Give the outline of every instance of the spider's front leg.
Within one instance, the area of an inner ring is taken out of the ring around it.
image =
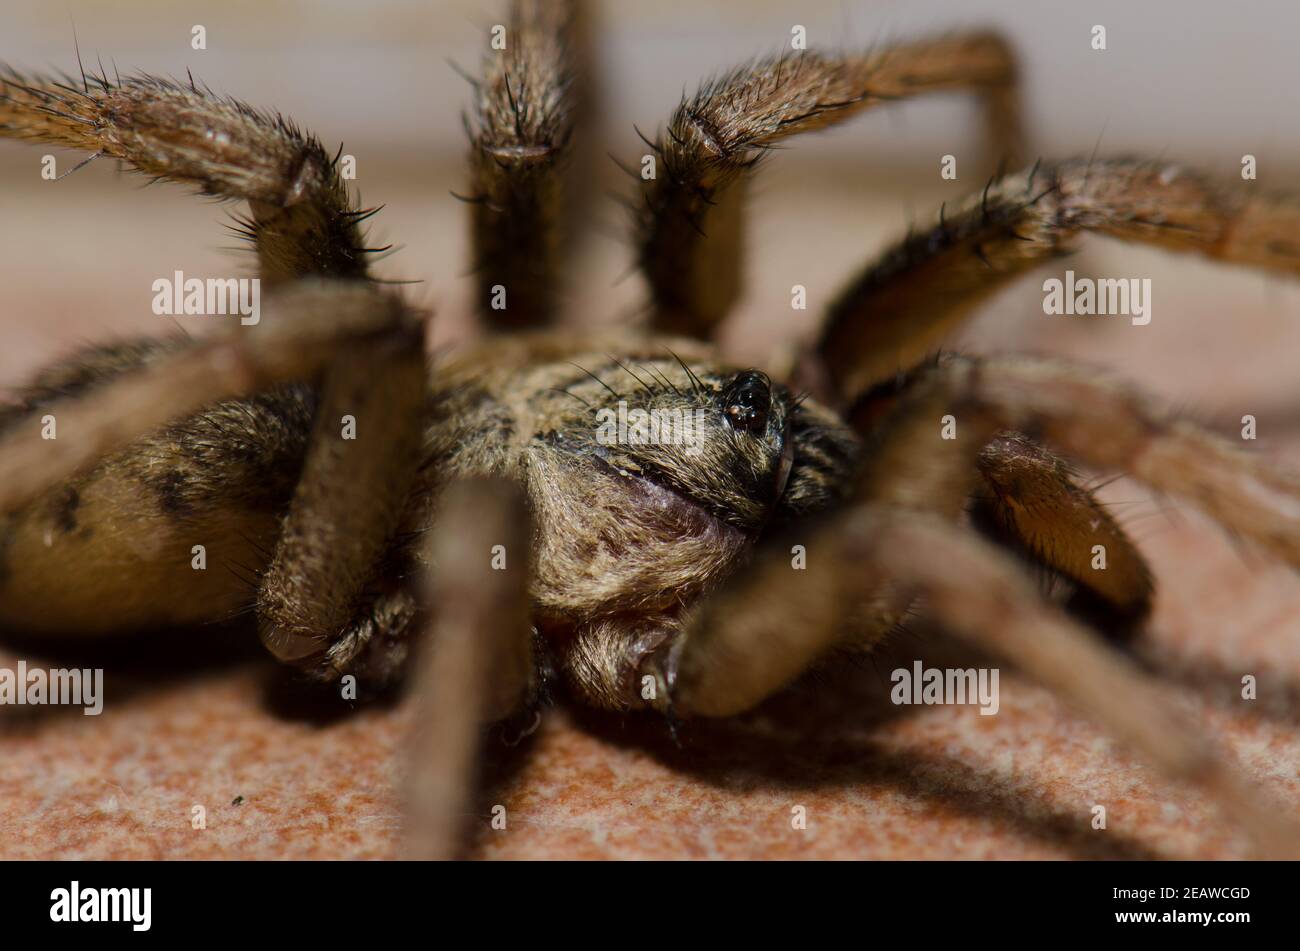
[[[809,563],[803,571],[792,571],[788,547],[768,550],[714,598],[706,600],[691,614],[662,671],[675,714],[723,716],[744,712],[805,668],[843,638],[845,618],[855,618],[861,630],[887,631],[915,595],[924,596],[927,608],[941,624],[980,647],[1009,660],[1065,698],[1171,778],[1199,785],[1212,795],[1230,820],[1240,823],[1264,854],[1292,857],[1300,854],[1300,837],[1273,805],[1264,801],[1179,714],[1160,689],[1131,662],[1097,643],[1087,630],[1045,603],[1005,552],[934,516],[866,505],[803,537]]]
[[[518,486],[500,479],[456,483],[444,491],[437,523],[425,548],[425,597],[431,617],[427,636],[422,639],[414,672],[414,718],[408,751],[406,852],[413,858],[449,858],[458,855],[475,772],[480,725],[504,719],[528,707],[537,690],[528,594],[530,568],[528,515]]]
[[[1210,793],[1229,819],[1247,830],[1261,854],[1277,857],[1300,856],[1300,833],[1288,814],[1262,798],[1178,712],[1153,681],[1123,656],[1107,650],[1084,629],[1042,600],[1007,555],[976,536],[931,515],[864,505],[807,537],[808,569],[791,572],[787,552],[771,552],[716,600],[705,602],[691,620],[666,672],[675,705],[685,712],[721,716],[746,709],[757,697],[745,697],[731,686],[759,665],[772,665],[771,657],[750,659],[784,644],[803,652],[808,641],[832,643],[845,616],[897,606],[916,594],[924,597],[928,608],[943,625],[978,646],[1010,660],[1061,695],[1173,779],[1197,784]],[[765,591],[780,587],[780,599],[763,596]],[[806,642],[793,634],[807,631]]]

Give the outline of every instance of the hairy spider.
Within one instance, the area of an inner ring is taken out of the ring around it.
[[[760,159],[782,138],[839,122],[877,104],[946,89],[979,92],[994,143],[1011,158],[1020,154],[1015,59],[994,34],[953,35],[841,58],[798,52],[745,65],[709,83],[677,109],[657,142],[635,225],[640,264],[652,293],[649,332],[589,339],[555,330],[566,249],[573,133],[586,110],[586,35],[572,4],[514,3],[502,49],[488,54],[469,119],[472,235],[482,321],[494,334],[426,361],[423,317],[370,276],[359,210],[321,143],[286,120],[187,83],[149,77],[0,75],[0,133],[117,158],[139,171],[250,204],[244,223],[268,291],[261,321],[200,341],[134,341],[91,348],[40,372],[0,421],[0,626],[27,633],[99,634],[210,621],[254,604],[261,640],[273,655],[326,683],[349,675],[376,686],[396,680],[424,630],[435,648],[415,658],[418,715],[410,834],[414,854],[453,855],[480,723],[533,715],[554,688],[614,712],[650,708],[672,717],[732,715],[749,709],[816,663],[876,646],[918,602],[946,627],[1019,663],[1176,778],[1200,783],[1267,849],[1295,850],[1290,824],[1256,796],[1130,662],[1034,590],[1017,560],[1026,558],[1075,585],[1074,613],[1105,629],[1139,625],[1151,607],[1152,579],[1134,545],[1063,460],[1126,473],[1190,500],[1233,532],[1300,566],[1300,484],[1096,370],[1042,357],[930,355],[989,293],[1092,232],[1294,273],[1295,202],[1230,194],[1167,165],[1128,160],[1063,161],[998,176],[968,202],[892,248],[843,290],[786,384],[722,361],[709,343],[739,292],[746,188]],[[194,570],[195,545],[229,570]],[[1108,551],[1108,570],[1091,569],[1096,545]]]

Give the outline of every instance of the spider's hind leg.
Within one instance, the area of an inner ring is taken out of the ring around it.
[[[341,673],[364,644],[353,621],[366,606],[376,571],[390,551],[393,537],[407,508],[421,457],[427,382],[423,347],[381,340],[367,347],[356,347],[332,360],[321,391],[306,459],[273,559],[263,578],[257,599],[262,642],[281,660],[312,666],[319,657]]]
[[[358,282],[302,282],[268,296],[260,322],[210,339],[153,351],[154,356],[102,382],[58,398],[31,391],[37,403],[9,419],[0,443],[0,513],[20,512],[24,505],[142,436],[220,402],[250,395],[279,382],[324,380],[316,404],[314,426],[271,562],[258,583],[257,607],[263,642],[279,659],[308,667],[327,679],[364,662],[374,672],[389,672],[397,666],[414,605],[397,584],[385,592],[379,578],[401,521],[411,506],[411,492],[422,457],[427,393],[423,322],[392,295]],[[231,444],[215,451],[236,453],[258,450]],[[371,642],[389,656],[362,656]],[[50,439],[43,420],[55,420],[58,438]],[[157,517],[168,518],[168,499],[163,495]]]

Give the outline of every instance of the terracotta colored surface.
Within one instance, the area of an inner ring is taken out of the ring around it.
[[[1165,783],[1042,690],[1005,669],[998,716],[982,717],[972,707],[897,708],[889,703],[888,671],[913,661],[958,666],[985,663],[938,633],[918,631],[861,667],[818,678],[734,721],[686,724],[676,746],[655,718],[616,719],[562,707],[520,748],[494,744],[474,817],[474,854],[491,858],[593,857],[896,858],[1239,856],[1244,844],[1199,795]],[[190,631],[168,641],[84,648],[0,642],[0,667],[16,662],[105,666],[108,696],[104,714],[0,708],[0,857],[389,857],[399,850],[400,747],[407,724],[406,703],[357,708],[304,689],[262,656],[249,630]],[[1048,318],[1041,313],[1041,275],[996,298],[957,344],[1066,353],[1114,366],[1180,406],[1221,422],[1230,433],[1244,412],[1259,417],[1258,451],[1300,466],[1299,416],[1300,289],[1284,282],[1098,243],[1070,266],[1100,275],[1152,277],[1156,311],[1150,327]],[[1152,560],[1160,585],[1156,614],[1139,648],[1186,709],[1271,795],[1296,807],[1300,794],[1300,584],[1290,573],[1234,548],[1198,517],[1122,481],[1105,490]],[[83,340],[161,329],[147,306],[149,282],[159,274],[230,268],[213,209],[172,188],[139,190],[97,165],[53,187],[36,178],[38,151],[0,142],[0,207],[4,211],[0,383],[14,383],[33,366]],[[761,180],[753,229],[753,285],[727,340],[744,359],[758,361],[792,331],[789,285],[807,285],[812,316],[845,274],[916,214],[974,188],[826,158],[815,146],[779,157]],[[438,307],[438,335],[453,336],[465,326],[464,210],[445,193],[460,182],[459,165],[428,163],[418,148],[363,148],[363,186],[368,203],[388,202],[375,237],[406,245],[383,273],[427,280],[411,297]],[[623,314],[640,292],[635,281],[609,287],[628,259],[623,245],[601,240],[584,249],[574,317],[592,324]],[[1242,675],[1258,676],[1259,700],[1240,699]],[[487,827],[496,804],[506,806],[506,830]],[[1090,828],[1096,804],[1107,807],[1108,830]],[[191,828],[193,806],[206,809],[206,829]],[[806,810],[806,830],[791,828],[797,806]]]
[[[676,749],[658,721],[556,712],[531,742],[512,750],[494,743],[492,778],[480,804],[478,851],[488,857],[1066,857],[1233,856],[1242,845],[1197,796],[1166,785],[1037,687],[1004,673],[1001,712],[982,718],[970,707],[893,708],[884,673],[919,656],[928,664],[969,665],[978,661],[939,637],[903,641],[864,668],[803,686],[744,718],[686,726]],[[347,712],[300,690],[257,658],[193,674],[184,653],[164,649],[165,661],[109,663],[106,713],[95,720],[65,710],[6,725],[0,827],[5,857],[385,857],[397,850],[400,820],[394,789],[405,706]],[[1235,752],[1251,775],[1294,803],[1299,793],[1296,680],[1277,671],[1296,669],[1295,596],[1284,578],[1259,579],[1196,527],[1165,532],[1155,555],[1201,548],[1203,556],[1167,582],[1154,634],[1171,683],[1194,718]],[[1263,699],[1250,705],[1235,698],[1241,671],[1259,673]],[[507,806],[508,830],[488,831],[487,820],[495,803]],[[1101,803],[1109,810],[1108,831],[1090,830],[1091,806]],[[807,831],[790,828],[794,806],[806,808]],[[190,828],[195,804],[206,808],[207,829]],[[1233,604],[1248,598],[1251,608],[1241,617]],[[1195,597],[1199,610],[1172,601]]]

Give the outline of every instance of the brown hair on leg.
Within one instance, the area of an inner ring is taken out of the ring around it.
[[[839,57],[807,52],[786,53],[741,66],[708,83],[673,112],[666,134],[651,144],[658,167],[655,178],[644,185],[644,205],[637,210],[636,228],[640,262],[651,286],[656,331],[707,338],[741,294],[746,190],[754,168],[770,149],[789,136],[834,125],[871,107],[933,92],[970,89],[985,95],[987,127],[995,148],[1011,161],[1018,161],[1020,131],[1015,58],[1007,43],[996,34],[971,32],[887,47],[857,56]]]

